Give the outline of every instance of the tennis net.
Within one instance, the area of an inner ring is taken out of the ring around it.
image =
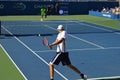
[[[66,33],[73,34],[83,34],[98,33],[107,33],[120,32],[120,30],[118,29],[116,29],[100,25],[86,22],[74,21],[64,21],[61,20],[57,21],[0,21],[0,25],[1,25],[0,29],[0,33],[1,35],[10,36],[32,36],[40,34],[43,35],[53,35],[58,33],[57,30],[57,26],[61,24],[65,27],[63,28],[68,32]]]

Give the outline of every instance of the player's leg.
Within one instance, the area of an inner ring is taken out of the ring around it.
[[[65,53],[63,53],[62,58],[63,56],[62,63],[63,65],[67,65],[67,67],[68,67],[79,74],[83,80],[87,80],[87,76],[82,73],[81,72],[81,71],[71,64],[71,62],[69,58],[69,53],[67,52]]]
[[[53,59],[49,64],[50,72],[50,80],[53,80],[54,78],[54,64],[57,65],[60,63],[60,54],[58,53],[56,53],[55,57]]]
[[[41,21],[43,21],[44,14],[42,12],[41,17]]]
[[[69,53],[67,52],[63,52],[65,53],[62,53],[61,57],[62,55],[62,64],[65,65],[71,69],[79,74],[81,73],[79,69],[78,69],[74,66],[72,65],[70,60],[69,57]]]
[[[80,72],[80,70],[76,68],[76,67],[71,64],[67,65],[67,67],[68,67],[79,74],[83,80],[87,80],[87,75],[84,74]]]
[[[68,67],[79,74],[83,80],[87,80],[87,76],[85,74],[81,73],[79,69],[78,69],[74,66],[71,64],[67,65],[67,67]]]
[[[54,76],[54,66],[51,62],[49,65],[50,71],[50,79],[53,80]]]
[[[47,18],[47,11],[45,14],[45,18]]]
[[[71,64],[67,65],[67,67],[68,67],[79,74],[81,73],[79,69],[78,69],[74,66]]]

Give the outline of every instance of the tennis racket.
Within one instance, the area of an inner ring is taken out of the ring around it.
[[[49,46],[49,45],[48,41],[46,37],[43,37],[43,45],[45,46]]]
[[[49,45],[49,43],[47,37],[44,36],[43,39],[43,45],[49,47],[51,49],[52,49]]]

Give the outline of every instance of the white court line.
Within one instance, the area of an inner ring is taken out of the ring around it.
[[[86,40],[72,35],[70,34],[67,35],[70,36],[76,39],[80,40],[89,44],[93,45],[102,49],[104,49],[104,47],[96,44],[92,42]],[[58,30],[54,28],[47,25],[42,24],[44,25],[44,26],[52,29],[57,31]]]
[[[56,52],[56,50],[42,50],[44,51],[41,50],[39,51],[33,51],[36,52]]]
[[[103,49],[99,48],[89,48],[77,49],[69,49],[66,51],[87,51],[90,50],[88,51],[96,50],[100,50],[113,49],[120,49],[120,47],[107,47]],[[40,51],[42,50],[38,51],[33,51],[36,52],[55,52],[57,50],[46,50]]]
[[[93,50],[99,50],[112,49],[120,49],[120,47],[108,47],[104,48],[90,48],[78,49],[71,49],[67,51],[85,51],[90,50],[88,51]]]
[[[104,49],[104,47],[96,44],[92,42],[86,40],[72,35],[71,34],[67,34],[70,36],[77,39],[90,44],[100,48],[103,49]],[[112,32],[112,31],[107,29],[101,28],[94,26],[89,25],[82,23],[76,22],[75,20],[76,23],[88,26],[94,28],[106,31]],[[54,30],[56,30],[56,29],[51,27],[47,25],[42,24],[46,27],[48,27]],[[117,31],[116,33],[118,34]]]
[[[47,65],[49,66],[49,62],[48,64],[47,61],[46,61],[40,56],[36,53],[29,47],[23,42],[18,38],[16,36],[12,36],[26,48],[30,51],[37,57]],[[54,69],[56,73],[57,73],[65,80],[70,80],[68,79],[56,69]],[[5,28],[6,27],[0,26],[10,34],[13,35],[10,31]]]
[[[109,79],[113,79],[120,78],[120,76],[115,76],[111,77],[106,77],[94,78],[90,78],[86,80],[99,80],[104,79],[108,80]],[[76,79],[79,80],[83,80],[81,79]]]
[[[88,26],[94,28],[106,31],[111,32],[113,31],[111,30],[110,30],[98,27],[89,25],[84,23],[78,22],[76,22],[76,23]]]
[[[112,29],[120,30],[120,29],[116,28],[108,27],[110,26],[102,25],[102,24],[97,24],[97,23],[94,23],[89,21],[81,20],[85,22],[92,23],[92,24],[95,24],[100,26],[103,26],[108,28],[111,28]],[[110,32],[113,32],[112,30],[103,29],[103,30],[106,30]],[[114,32],[115,34],[119,34],[120,35],[120,32]],[[75,22],[80,24],[79,22]],[[91,26],[91,27],[95,27],[95,26]],[[83,23],[84,24],[84,23]],[[86,24],[85,24],[86,25]],[[90,25],[89,26],[90,26]],[[96,28],[97,28],[97,27]],[[99,28],[100,29],[100,28]],[[102,28],[101,29],[102,29]]]
[[[87,24],[83,23],[81,23],[81,21],[77,20],[76,21],[72,21],[68,19],[64,20],[66,21],[55,21],[58,22],[66,22],[64,23],[69,22],[73,22],[84,25],[94,28],[106,31],[110,32],[114,32],[111,30],[110,30],[98,27]],[[113,29],[117,29],[118,28],[113,28],[100,24],[94,23],[89,21],[81,20],[84,22],[86,22],[98,25],[106,27]],[[115,32],[115,34],[120,34],[120,32]],[[52,21],[44,21],[47,22],[54,22]],[[38,25],[34,25],[35,26],[40,26]],[[28,26],[27,24],[26,26]],[[18,24],[18,26],[19,26],[19,25]],[[30,24],[30,26],[31,26],[31,25]],[[32,25],[32,26],[33,26],[33,25]]]
[[[103,49],[105,48],[101,46],[101,49]],[[34,50],[33,53],[35,53]],[[45,26],[47,26],[46,24]],[[50,28],[51,28],[51,27],[50,26]],[[54,28],[53,27],[53,29],[54,29]],[[55,30],[56,30],[56,29],[55,28]],[[100,49],[100,46],[99,47]]]
[[[104,47],[94,43],[84,39],[74,36],[70,34],[67,34],[70,36],[77,39],[87,43],[93,45],[102,49],[104,49]],[[77,21],[73,21],[76,23],[88,26],[94,28],[106,31],[111,32],[113,31],[107,29],[101,28],[94,26],[89,25],[84,23],[80,23]],[[47,25],[41,24],[48,28],[50,28],[57,31],[58,30],[54,28]],[[118,34],[117,31],[116,33]],[[70,20],[69,22],[71,22]],[[65,21],[64,20],[64,22],[65,22]]]
[[[11,61],[15,66],[20,73],[23,77],[25,80],[28,80],[26,77],[19,68],[14,61],[9,55],[7,51],[5,50],[1,44],[0,45],[0,46],[2,49],[6,54]]]
[[[77,39],[90,44],[100,48],[103,49],[104,49],[104,47],[91,42],[81,38],[74,36],[70,34],[67,34],[70,36]]]

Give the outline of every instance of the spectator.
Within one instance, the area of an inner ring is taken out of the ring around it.
[[[51,5],[48,5],[47,9],[47,13],[45,14],[50,15],[51,15]]]
[[[59,13],[59,5],[60,4],[56,3],[55,8],[55,14],[58,15]]]
[[[103,7],[102,12],[106,12],[106,8]]]

